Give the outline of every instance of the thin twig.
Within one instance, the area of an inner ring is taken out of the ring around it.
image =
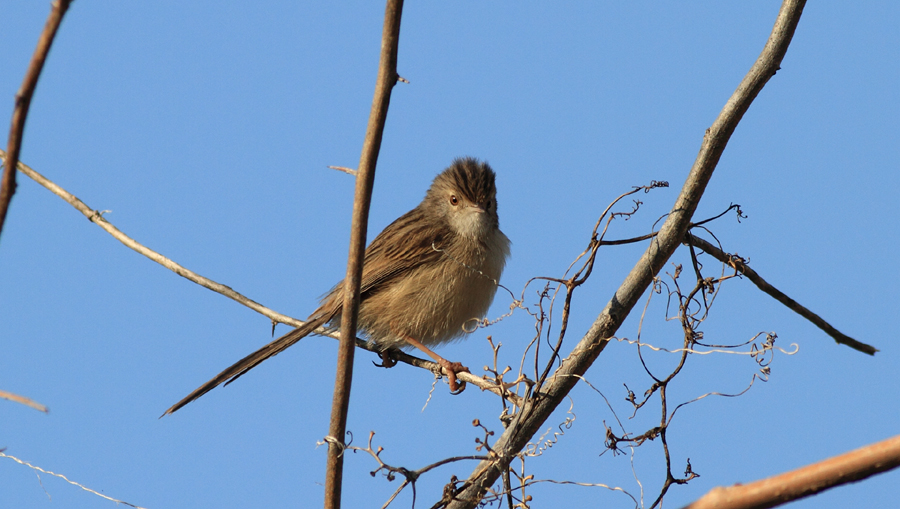
[[[16,189],[16,169],[20,154],[25,124],[33,95],[47,56],[63,17],[68,9],[71,0],[57,0],[52,3],[51,11],[44,28],[39,38],[36,48],[24,77],[23,82],[15,98],[15,107],[13,113],[7,147],[9,157],[0,182],[0,233],[3,228],[12,197]]]
[[[774,298],[785,306],[808,320],[834,339],[838,344],[843,344],[866,354],[873,355],[879,350],[872,346],[849,337],[836,329],[818,315],[789,297],[762,278],[758,273],[748,266],[742,258],[725,252],[703,239],[687,233],[686,242],[698,247],[722,262],[732,267],[745,276],[761,290]]]
[[[34,401],[29,398],[17,395],[6,391],[0,390],[0,398],[5,399],[19,403],[30,407],[45,413],[48,413],[48,409],[45,405],[38,403]]]
[[[80,211],[83,215],[103,229],[126,246],[154,261],[183,277],[204,287],[221,294],[268,317],[273,321],[295,326],[302,325],[301,321],[276,312],[246,297],[226,286],[199,275],[171,260],[159,253],[144,246],[125,234],[110,223],[103,216],[103,212],[92,209],[79,199],[20,161],[17,169],[22,172],[55,194]],[[6,159],[6,153],[0,150],[0,157]]]
[[[688,351],[693,355],[723,354],[734,355],[747,355],[751,356],[758,355],[758,352],[752,351],[737,351],[714,348],[709,350],[697,350],[693,348],[688,349],[682,348],[671,349],[657,346],[637,340],[630,340],[626,338],[614,338],[619,341],[660,352],[673,353],[680,353],[684,351]],[[793,351],[788,351],[780,347],[775,347],[775,349],[786,355],[794,355],[799,351],[799,347],[796,343],[792,343]],[[753,340],[751,340],[743,344],[750,344]],[[744,345],[741,345],[735,345],[735,347]]]
[[[18,463],[28,467],[36,471],[60,478],[71,484],[91,493],[103,498],[114,502],[118,504],[123,504],[136,509],[144,509],[146,508],[129,503],[125,501],[113,498],[98,492],[72,480],[68,479],[65,475],[52,472],[10,455],[0,452],[0,457],[8,458]]]
[[[416,482],[420,476],[434,469],[450,463],[468,460],[485,460],[488,456],[480,455],[455,456],[443,459],[416,470],[390,465],[384,462],[380,456],[385,449],[379,445],[376,450],[371,446],[375,435],[375,431],[370,431],[366,447],[361,447],[337,443],[331,440],[327,439],[322,442],[317,442],[317,446],[327,443],[340,449],[342,453],[347,450],[367,453],[377,462],[378,467],[369,474],[373,476],[383,470],[388,481],[393,481],[398,474],[404,477],[403,483],[389,498],[383,506],[385,509],[407,485],[411,485],[413,490],[413,504],[414,506]]]

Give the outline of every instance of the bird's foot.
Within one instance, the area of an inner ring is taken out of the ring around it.
[[[384,350],[379,353],[382,360],[382,364],[375,363],[373,360],[373,364],[378,367],[389,368],[393,367],[397,364],[397,360],[392,357],[389,350]]]
[[[465,389],[466,383],[464,382],[460,382],[457,378],[457,373],[464,372],[469,372],[469,369],[458,362],[451,362],[441,358],[438,362],[447,374],[449,381],[451,394],[458,395]]]

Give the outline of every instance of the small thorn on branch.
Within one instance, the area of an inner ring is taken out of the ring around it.
[[[359,174],[357,170],[345,167],[337,166],[328,166],[328,168],[344,172],[349,174],[355,177]]]

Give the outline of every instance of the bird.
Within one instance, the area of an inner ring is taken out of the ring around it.
[[[392,348],[418,348],[435,360],[448,374],[451,392],[458,392],[456,373],[469,370],[457,362],[450,362],[432,351],[430,347],[440,345],[460,338],[485,316],[498,288],[501,275],[510,254],[510,240],[499,228],[494,170],[487,163],[471,157],[461,157],[436,176],[421,203],[386,227],[365,249],[357,327],[380,351],[386,367],[393,365],[388,352]],[[223,383],[228,385],[264,361],[287,349],[322,325],[334,330],[339,327],[343,305],[343,280],[322,297],[319,306],[300,327],[294,329],[238,361],[173,405],[162,416],[171,414]]]

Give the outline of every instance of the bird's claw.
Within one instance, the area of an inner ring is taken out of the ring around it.
[[[458,362],[451,362],[444,360],[444,362],[440,363],[442,368],[446,371],[449,382],[451,394],[458,395],[464,391],[466,384],[465,382],[460,382],[457,378],[457,373],[464,372],[469,372],[469,369]]]
[[[394,367],[398,362],[393,358],[388,350],[384,350],[379,354],[382,360],[382,364],[375,363],[373,360],[373,364],[378,367],[389,368]]]

